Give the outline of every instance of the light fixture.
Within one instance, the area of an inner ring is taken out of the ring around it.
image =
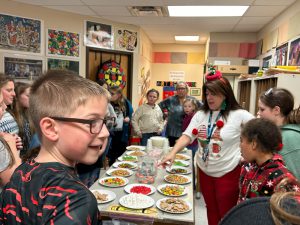
[[[241,16],[245,13],[249,6],[168,6],[168,9],[170,17],[226,17]]]
[[[199,40],[199,36],[175,36],[175,40],[178,41],[198,41]]]

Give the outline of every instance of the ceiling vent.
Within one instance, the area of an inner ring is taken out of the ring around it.
[[[168,16],[168,12],[166,8],[158,6],[134,6],[132,7],[128,7],[129,10],[132,16],[144,17],[147,16],[161,17]]]

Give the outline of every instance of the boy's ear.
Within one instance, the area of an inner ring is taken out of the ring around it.
[[[40,122],[40,126],[42,133],[45,137],[46,138],[51,141],[56,141],[58,138],[58,128],[55,121],[52,119],[48,117],[43,117]]]
[[[256,150],[257,146],[257,142],[254,140],[252,140],[252,150]]]

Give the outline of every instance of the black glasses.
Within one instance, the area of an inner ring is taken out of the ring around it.
[[[273,89],[274,88],[269,88],[264,94],[266,96],[270,95],[271,93],[272,95]]]
[[[102,129],[104,124],[110,124],[114,123],[115,118],[111,117],[107,117],[104,119],[101,118],[92,120],[75,118],[59,117],[50,117],[50,118],[58,121],[67,122],[72,122],[85,124],[89,124],[90,126],[90,133],[93,134],[99,134]]]

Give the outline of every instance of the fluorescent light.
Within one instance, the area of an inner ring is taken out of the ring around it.
[[[175,40],[178,41],[198,41],[199,40],[199,36],[175,36]]]
[[[170,17],[220,17],[231,16],[229,17],[237,16],[241,16],[245,13],[249,6],[168,6],[168,9]]]

